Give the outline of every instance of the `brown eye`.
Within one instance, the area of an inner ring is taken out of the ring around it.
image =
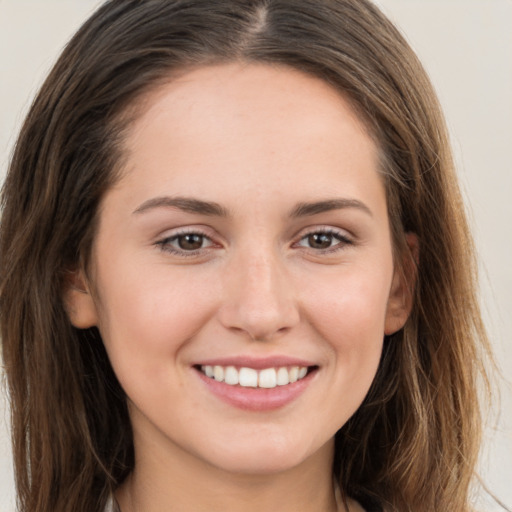
[[[160,240],[156,244],[162,251],[181,256],[193,256],[197,255],[204,250],[209,248],[214,245],[209,237],[200,233],[188,232],[179,234]]]
[[[326,233],[313,233],[307,236],[307,241],[310,248],[317,249],[327,249],[331,247],[334,239],[333,235]]]
[[[327,230],[320,230],[318,231],[309,233],[304,235],[297,244],[299,247],[303,247],[307,249],[318,251],[319,254],[327,253],[335,252],[343,249],[350,245],[353,245],[353,241],[342,232]]]
[[[178,243],[179,248],[183,250],[188,251],[197,250],[202,248],[204,241],[204,235],[190,233],[190,234],[179,235],[176,239]]]

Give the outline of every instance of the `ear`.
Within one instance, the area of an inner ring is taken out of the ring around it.
[[[64,284],[63,297],[64,305],[69,318],[73,326],[79,329],[86,329],[97,325],[97,313],[96,306],[94,301],[85,274],[81,269],[70,273],[67,278]]]
[[[417,265],[419,261],[419,243],[416,234],[412,233],[405,234],[407,248],[402,256],[402,264],[397,266],[395,270],[388,300],[385,323],[385,334],[390,335],[400,330],[405,324],[412,310],[415,285],[417,274]]]

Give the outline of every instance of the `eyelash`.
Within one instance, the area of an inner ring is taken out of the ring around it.
[[[342,250],[346,248],[346,246],[354,245],[354,241],[346,235],[339,231],[331,228],[318,228],[313,230],[302,235],[298,243],[311,236],[316,235],[326,235],[335,239],[339,242],[330,247],[323,249],[315,249],[310,247],[309,249],[313,251],[318,254],[330,254],[335,253]]]
[[[156,245],[164,252],[183,257],[196,257],[203,251],[210,247],[202,247],[198,249],[188,250],[174,248],[170,243],[178,241],[181,237],[188,236],[197,236],[202,238],[202,241],[209,240],[212,246],[215,244],[207,234],[198,230],[184,230],[156,242]],[[335,253],[346,248],[346,246],[354,245],[354,241],[349,237],[334,229],[318,228],[302,235],[298,242],[295,243],[294,246],[304,247],[299,244],[304,240],[313,235],[326,235],[339,241],[335,245],[324,249],[317,249],[310,247],[305,248],[313,251],[317,254],[330,254]]]
[[[182,237],[187,236],[195,236],[202,237],[203,240],[209,240],[213,246],[214,245],[209,236],[205,233],[198,230],[184,230],[156,242],[156,245],[164,252],[183,257],[193,257],[198,255],[201,250],[208,249],[206,248],[201,248],[193,250],[187,250],[175,248],[170,243],[177,241]]]

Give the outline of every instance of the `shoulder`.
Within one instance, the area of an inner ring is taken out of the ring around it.
[[[108,501],[104,510],[104,512],[120,512],[119,508],[116,501],[114,500],[113,496],[111,496]]]
[[[348,499],[347,502],[349,509],[348,507],[349,512],[367,512],[365,508],[357,501],[352,499]]]
[[[367,496],[358,496],[353,500],[349,501],[350,508],[350,512],[386,512],[380,504],[375,500]]]

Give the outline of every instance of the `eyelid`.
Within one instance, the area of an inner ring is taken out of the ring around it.
[[[217,236],[210,234],[211,230],[202,226],[192,225],[168,230],[158,237],[154,243],[162,252],[172,254],[179,257],[198,257],[204,255],[213,248],[220,248],[224,244],[217,242]],[[355,237],[345,229],[340,228],[329,225],[315,225],[302,229],[295,237],[291,247],[300,248],[315,254],[325,254],[334,253],[343,249],[356,243]],[[171,242],[184,235],[199,235],[210,242],[209,246],[190,250],[176,248],[171,245]],[[324,249],[310,247],[300,246],[300,242],[312,234],[327,234],[339,240],[339,242],[332,246]]]
[[[294,239],[301,239],[311,234],[318,233],[327,233],[338,236],[344,238],[354,240],[355,236],[351,232],[346,229],[327,224],[321,224],[317,225],[313,225],[302,229],[295,235]]]
[[[203,254],[214,246],[221,246],[214,239],[207,229],[199,226],[182,226],[182,227],[167,231],[162,235],[160,235],[154,243],[162,252],[172,254],[181,257],[196,257]],[[185,235],[198,235],[210,241],[210,245],[208,246],[193,250],[184,250],[177,248],[175,248],[169,243]]]
[[[299,243],[307,237],[313,234],[325,234],[330,235],[338,239],[340,243],[325,249],[317,249],[304,247],[304,249],[311,251],[317,254],[327,253],[331,252],[332,253],[343,249],[348,245],[354,245],[356,241],[353,235],[343,229],[327,225],[321,225],[317,226],[311,226],[299,232],[295,238],[296,241],[292,244],[297,247]]]

